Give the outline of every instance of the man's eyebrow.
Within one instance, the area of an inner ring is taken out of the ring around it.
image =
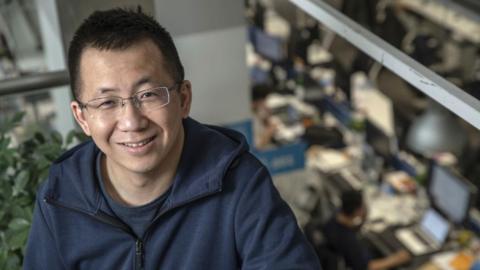
[[[136,91],[138,88],[147,83],[151,83],[152,81],[150,77],[148,76],[146,76],[141,78],[133,84],[132,89]],[[118,92],[118,89],[114,88],[105,87],[101,87],[96,91],[99,92],[101,94],[103,94],[111,92]]]
[[[118,92],[118,90],[113,88],[103,87],[102,87],[98,89],[98,91],[100,94],[104,94],[110,92]]]
[[[143,77],[133,84],[133,85],[132,89],[137,90],[138,90],[139,87],[147,83],[151,83],[152,81],[150,76],[147,76]]]

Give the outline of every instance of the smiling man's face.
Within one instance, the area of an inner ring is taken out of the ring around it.
[[[169,104],[161,108],[145,112],[135,107],[131,100],[127,100],[125,105],[117,113],[108,115],[100,115],[87,108],[82,109],[79,103],[74,100],[70,105],[77,121],[85,133],[90,136],[105,155],[110,168],[116,171],[116,176],[123,172],[127,173],[148,174],[157,169],[172,155],[180,154],[183,142],[183,130],[182,119],[188,116],[191,102],[191,86],[187,80],[177,85],[174,90],[169,91],[170,97]],[[157,46],[151,40],[143,40],[125,49],[113,50],[100,50],[93,48],[88,48],[82,53],[79,70],[80,88],[79,101],[84,104],[93,99],[103,97],[115,96],[127,98],[139,91],[161,86],[172,87],[177,83],[165,67],[164,58]]]

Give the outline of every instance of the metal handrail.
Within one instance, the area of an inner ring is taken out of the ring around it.
[[[28,75],[16,78],[1,80],[0,83],[0,96],[12,95],[41,90],[48,88],[62,86],[69,84],[69,76],[67,70],[62,70],[60,71],[54,71],[36,74]]]
[[[389,44],[337,10],[332,7],[323,0],[289,0],[294,4],[334,32],[387,68],[436,101],[478,129],[480,129],[480,101],[470,95],[458,87],[414,60],[401,51]]]

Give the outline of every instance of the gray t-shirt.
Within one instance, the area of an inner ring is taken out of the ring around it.
[[[115,201],[111,197],[107,192],[104,183],[101,171],[101,160],[103,153],[100,152],[96,161],[96,170],[97,176],[101,190],[109,206],[118,218],[130,227],[139,238],[143,238],[144,235],[149,225],[157,215],[167,198],[170,192],[170,189],[153,201],[145,205],[134,207],[129,207]]]

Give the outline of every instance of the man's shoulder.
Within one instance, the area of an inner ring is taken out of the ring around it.
[[[225,172],[230,169],[237,168],[240,164],[242,169],[247,161],[252,158],[247,158],[248,146],[243,136],[239,133],[229,129],[216,126],[201,124],[190,118],[185,120],[184,124],[186,132],[185,141],[179,169],[183,171],[188,170],[186,175],[198,177],[203,176],[207,176],[207,178],[212,179],[212,176],[222,177]]]
[[[184,119],[184,126],[187,136],[187,140],[194,142],[196,147],[202,147],[213,149],[237,149],[248,150],[248,145],[244,136],[240,132],[226,127],[201,123],[191,118]]]
[[[97,148],[92,140],[88,140],[86,141],[81,143],[73,147],[65,152],[58,158],[53,162],[54,165],[59,164],[71,158],[76,158],[81,157],[87,155],[94,155]]]
[[[37,195],[42,199],[48,197],[57,200],[61,200],[70,204],[80,205],[85,205],[85,200],[89,206],[95,204],[95,198],[97,191],[95,180],[96,157],[100,151],[91,140],[89,140],[78,145],[69,150],[62,155],[54,162],[50,168],[48,177],[37,191]]]
[[[245,151],[234,159],[229,169],[237,169],[242,171],[246,171],[257,172],[262,169],[267,170],[265,166],[255,155],[248,151]]]

